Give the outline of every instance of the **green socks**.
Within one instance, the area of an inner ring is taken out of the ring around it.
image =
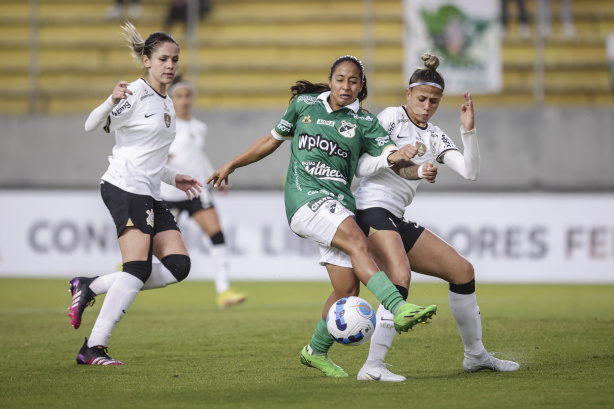
[[[309,345],[313,351],[311,355],[326,355],[328,351],[335,341],[329,333],[327,327],[326,323],[324,319],[320,318],[313,335],[309,343]]]
[[[386,309],[394,314],[396,314],[401,305],[406,303],[396,287],[392,283],[383,271],[379,271],[367,282],[367,287],[375,296],[378,300]]]

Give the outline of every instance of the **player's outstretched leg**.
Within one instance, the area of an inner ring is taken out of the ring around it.
[[[406,332],[416,324],[425,322],[434,315],[436,314],[437,308],[435,305],[431,305],[424,307],[410,303],[402,304],[394,317],[394,322],[395,330],[399,333]]]
[[[346,377],[349,375],[341,368],[333,363],[327,355],[311,355],[311,349],[308,345],[303,348],[300,354],[300,360],[302,364],[311,367],[316,368],[323,372],[327,377]]]
[[[84,343],[79,352],[76,358],[77,364],[92,365],[108,365],[119,366],[124,365],[121,361],[113,359],[107,354],[107,347],[102,346],[98,346],[88,347],[88,340],[86,337]]]
[[[77,330],[80,326],[83,312],[86,307],[94,305],[96,295],[90,288],[90,283],[98,277],[91,278],[83,277],[76,277],[69,281],[70,287],[69,291],[72,296],[72,300],[68,315],[71,319],[71,325]]]

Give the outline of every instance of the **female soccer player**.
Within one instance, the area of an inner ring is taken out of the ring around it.
[[[191,216],[210,239],[212,244],[211,255],[214,266],[214,282],[217,295],[217,305],[221,309],[245,302],[246,294],[230,289],[228,258],[227,248],[210,189],[204,189],[200,196],[200,200],[186,200],[184,192],[170,185],[162,184],[161,192],[165,207],[169,208],[176,218],[185,210]],[[167,93],[173,101],[177,117],[176,127],[177,131],[176,137],[170,148],[168,166],[181,172],[190,174],[199,180],[203,180],[215,170],[204,151],[207,125],[203,122],[191,116],[191,112],[195,99],[195,93],[192,83],[177,78]]]
[[[72,298],[69,315],[75,330],[80,326],[83,309],[93,303],[96,294],[108,293],[88,341],[87,337],[77,356],[77,363],[91,365],[124,365],[119,361],[111,358],[107,353],[107,344],[114,327],[124,316],[140,290],[146,288],[158,288],[185,279],[190,270],[190,259],[177,225],[171,213],[161,204],[160,187],[162,181],[183,190],[189,198],[197,197],[202,184],[189,176],[180,174],[166,165],[170,145],[175,136],[175,113],[172,102],[166,95],[167,86],[171,84],[178,68],[179,46],[173,37],[163,32],[153,33],[144,41],[132,24],[128,23],[122,26],[135,58],[145,67],[145,76],[131,83],[120,81],[115,87],[110,97],[90,114],[85,125],[87,132],[103,128],[108,133],[114,130],[116,142],[107,172],[101,178],[101,196],[115,223],[123,262],[123,271],[96,278],[76,277],[70,281]],[[152,275],[152,255],[156,256],[162,263]]]
[[[476,302],[474,271],[473,266],[453,248],[427,229],[403,218],[405,209],[412,201],[420,180],[404,180],[389,169],[363,179],[355,194],[357,202],[357,223],[368,237],[369,245],[377,264],[386,272],[393,283],[408,290],[411,270],[423,274],[438,277],[449,282],[449,300],[452,313],[457,323],[465,349],[463,368],[469,372],[490,369],[496,371],[516,371],[520,367],[517,363],[495,358],[485,350],[482,340],[480,311]],[[387,108],[378,115],[379,122],[399,147],[409,144],[418,147],[418,155],[411,160],[420,166],[419,173],[436,171],[436,166],[430,162],[444,163],[466,179],[476,180],[479,174],[480,157],[474,121],[473,103],[468,92],[464,93],[464,102],[461,107],[461,135],[465,153],[460,153],[453,142],[441,129],[428,121],[435,114],[443,95],[444,79],[437,70],[439,57],[425,53],[422,57],[425,67],[416,70],[410,78],[406,96],[407,102],[405,106]],[[381,304],[378,309],[376,329],[371,339],[369,357],[358,375],[358,380],[404,381],[405,377],[391,373],[384,364],[384,360],[396,332],[384,323],[394,316]],[[365,171],[361,162],[359,172]]]
[[[390,163],[410,159],[416,151],[412,146],[397,150],[375,116],[362,110],[359,103],[367,97],[367,86],[362,63],[354,56],[339,57],[332,65],[327,84],[315,84],[302,80],[291,87],[292,99],[286,113],[271,132],[258,140],[253,145],[212,174],[208,181],[219,187],[236,169],[260,160],[275,151],[284,140],[291,140],[291,157],[285,187],[286,214],[291,228],[297,235],[318,242],[322,254],[330,254],[326,265],[334,291],[327,300],[311,341],[301,352],[300,359],[304,365],[317,368],[330,377],[349,376],[328,358],[327,352],[334,342],[327,329],[324,317],[332,304],[339,298],[359,294],[360,282],[364,283],[387,309],[394,312],[394,326],[397,331],[406,331],[414,325],[427,320],[436,312],[436,306],[422,307],[407,303],[399,291],[376,265],[368,249],[367,239],[353,219],[355,203],[350,187],[359,158],[365,152],[371,155],[376,168],[387,167]],[[347,253],[351,259],[349,266],[336,265],[336,256]]]

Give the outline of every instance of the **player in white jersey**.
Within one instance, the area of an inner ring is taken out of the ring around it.
[[[218,215],[213,202],[211,188],[205,187],[200,195],[200,200],[187,200],[184,192],[170,185],[162,184],[162,196],[165,207],[169,208],[176,218],[184,211],[197,222],[201,229],[210,238],[212,245],[211,250],[214,272],[214,283],[217,294],[217,306],[221,309],[242,303],[247,298],[245,293],[235,291],[230,287],[229,272],[228,252]],[[203,122],[192,116],[191,112],[195,99],[195,90],[190,82],[182,81],[178,76],[176,81],[169,89],[168,94],[172,99],[175,106],[177,117],[176,127],[177,133],[169,152],[168,166],[181,172],[189,174],[199,180],[206,180],[215,170],[204,150],[207,125]]]
[[[428,230],[403,218],[406,206],[410,205],[420,181],[403,179],[387,168],[374,175],[363,178],[355,194],[357,202],[357,222],[368,237],[369,244],[377,264],[387,273],[394,284],[409,289],[411,271],[441,278],[449,282],[449,302],[465,348],[463,367],[468,372],[490,369],[496,371],[516,371],[520,366],[515,362],[497,359],[487,352],[482,343],[481,319],[475,293],[474,267],[452,247]],[[406,94],[407,105],[399,107],[389,107],[377,115],[380,123],[399,147],[410,143],[418,148],[418,153],[411,161],[421,166],[418,170],[420,176],[436,172],[435,161],[446,164],[465,179],[476,180],[479,174],[480,157],[474,121],[473,103],[468,92],[464,94],[464,102],[461,108],[461,136],[465,151],[460,153],[451,139],[439,128],[428,121],[436,112],[442,97],[445,83],[437,68],[440,60],[435,55],[425,54],[421,57],[426,66],[413,72]],[[377,314],[376,329],[371,339],[369,357],[357,376],[359,380],[404,381],[405,377],[394,374],[387,369],[384,360],[394,338],[395,331],[386,321],[392,319],[392,314],[380,305]],[[366,173],[366,167],[359,164],[359,172]]]
[[[170,145],[175,136],[175,113],[172,101],[166,96],[166,87],[172,83],[178,66],[179,47],[173,36],[157,31],[144,40],[132,24],[127,23],[122,27],[136,59],[145,67],[146,76],[131,83],[120,81],[108,99],[91,113],[84,126],[88,132],[103,129],[108,133],[114,132],[116,141],[107,172],[102,176],[101,195],[115,223],[123,262],[123,271],[93,278],[75,277],[69,282],[72,301],[68,314],[75,329],[79,328],[84,308],[93,304],[95,295],[107,294],[90,336],[86,338],[77,356],[77,363],[89,365],[124,365],[120,361],[110,358],[105,350],[114,327],[124,316],[140,290],[162,287],[185,279],[190,269],[190,259],[180,232],[172,215],[161,203],[160,186],[162,182],[174,185],[190,198],[198,196],[201,184],[196,179],[178,172],[166,166]],[[161,264],[152,265],[153,254],[160,260]]]

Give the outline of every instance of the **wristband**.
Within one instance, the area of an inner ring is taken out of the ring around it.
[[[425,165],[420,165],[417,172],[419,178],[422,179],[423,177],[423,166]]]

